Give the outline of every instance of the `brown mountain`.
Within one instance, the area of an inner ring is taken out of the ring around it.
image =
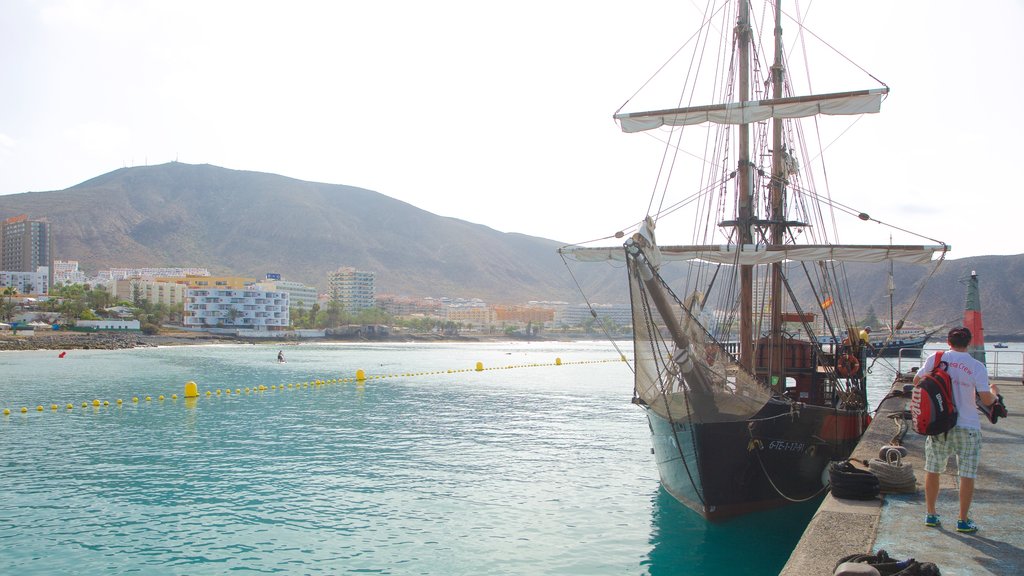
[[[513,233],[504,233],[462,220],[439,216],[370,190],[341,185],[306,182],[278,175],[178,163],[116,170],[64,190],[0,196],[0,218],[24,214],[52,222],[56,258],[78,260],[87,271],[117,266],[204,266],[214,274],[262,277],[265,272],[279,272],[286,278],[326,288],[326,273],[344,265],[377,272],[378,292],[420,296],[479,297],[491,303],[520,303],[530,300],[583,301],[575,283],[579,281],[591,302],[618,303],[627,301],[627,288],[620,266],[573,264],[571,276],[556,252],[561,242]],[[899,317],[917,295],[920,284],[928,279],[908,320],[914,324],[941,325],[959,321],[966,297],[963,281],[974,269],[981,279],[981,299],[988,334],[993,338],[1024,337],[1024,283],[1024,255],[947,259],[931,279],[929,266],[897,266],[895,311]],[[857,295],[853,307],[862,318],[871,307],[882,320],[888,318],[887,265],[854,265],[847,267],[850,290]]]
[[[0,196],[0,218],[23,214],[52,222],[55,257],[77,260],[89,272],[111,267],[192,266],[208,267],[212,274],[261,277],[267,272],[281,273],[286,278],[326,288],[326,274],[344,265],[377,272],[378,291],[415,296],[479,297],[493,303],[516,303],[539,299],[580,300],[557,252],[560,242],[518,234],[506,233],[461,220],[439,216],[369,190],[349,186],[307,182],[278,175],[176,163],[116,170],[61,191]]]

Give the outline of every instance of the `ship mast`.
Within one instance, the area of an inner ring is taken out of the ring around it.
[[[777,117],[772,119],[772,178],[770,186],[770,219],[771,225],[770,242],[774,247],[783,243],[786,229],[785,200],[785,186],[788,175],[786,152],[783,147],[783,121]],[[771,306],[771,366],[779,371],[778,386],[779,391],[784,389],[782,330],[782,262],[776,262],[771,265],[770,284]],[[784,74],[781,17],[781,11],[777,1],[774,5],[775,21],[774,35],[775,39],[774,62],[772,66],[772,98],[781,98],[783,94],[783,84]]]
[[[738,196],[737,219],[738,244],[747,245],[754,243],[751,231],[752,219],[753,189],[752,164],[750,160],[750,125],[742,122],[739,126],[739,147],[737,191]],[[752,265],[740,265],[740,364],[748,370],[753,369],[753,298]],[[737,29],[740,70],[739,79],[740,88],[739,99],[742,104],[750,99],[750,41],[751,31],[749,19],[749,6],[745,0],[739,0],[739,9]]]

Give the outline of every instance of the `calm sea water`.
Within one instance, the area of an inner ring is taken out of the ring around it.
[[[744,522],[709,525],[660,491],[643,412],[630,404],[631,374],[610,343],[479,344],[386,345],[208,346],[105,351],[71,350],[63,360],[50,351],[0,353],[0,406],[13,412],[0,420],[0,572],[23,574],[81,573],[218,574],[234,571],[254,573],[505,574],[777,574],[817,503],[751,516]],[[351,383],[245,392],[249,388],[353,377],[357,369],[387,378]],[[190,379],[203,390],[240,389],[243,393],[182,400],[183,384]],[[111,406],[81,408],[96,398]],[[277,349],[283,349],[288,363],[276,363]],[[472,371],[478,361],[489,370]]]

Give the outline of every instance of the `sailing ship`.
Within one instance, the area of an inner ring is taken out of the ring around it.
[[[922,329],[904,329],[892,330],[877,336],[872,335],[870,339],[869,355],[881,357],[897,357],[905,355],[919,356],[924,347],[935,332],[928,332]]]
[[[691,43],[696,54],[713,43],[706,34],[725,30],[733,37],[720,44],[734,48],[735,57],[722,59],[710,76],[725,80],[720,103],[634,112],[620,110],[613,115],[624,133],[659,130],[664,144],[661,178],[673,174],[671,160],[688,154],[688,137],[697,136],[702,154],[700,168],[688,171],[700,177],[681,203],[648,201],[648,214],[632,228],[614,234],[625,244],[609,247],[574,245],[560,249],[564,260],[625,262],[632,310],[634,403],[646,412],[661,483],[668,493],[709,520],[716,521],[819,496],[827,487],[828,462],[848,458],[869,423],[864,347],[860,346],[855,309],[847,294],[846,262],[938,264],[949,247],[945,243],[852,245],[837,242],[832,208],[873,224],[879,221],[830,199],[830,191],[816,187],[813,170],[825,146],[806,148],[801,121],[829,116],[858,116],[878,112],[889,87],[819,94],[798,94],[786,71],[782,39],[782,10],[772,2],[761,14],[775,22],[754,22],[749,2],[740,0],[734,8],[714,5]],[[694,213],[689,245],[658,245],[654,229],[672,215]],[[821,345],[819,338],[848,339],[853,345]],[[774,41],[762,42],[756,35],[761,28],[774,32]],[[677,102],[696,101],[689,83]],[[774,46],[774,56],[765,58],[756,54],[762,46]],[[657,191],[668,191],[670,185],[659,179]]]
[[[919,328],[900,328],[898,329],[887,329],[880,333],[871,333],[866,353],[870,357],[915,357],[920,355],[924,347],[936,331],[929,331]],[[827,336],[818,336],[818,342],[823,345],[842,344],[838,338]]]

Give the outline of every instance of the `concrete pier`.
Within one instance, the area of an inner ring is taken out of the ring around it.
[[[994,379],[1004,397],[1010,415],[994,425],[982,417],[982,446],[981,459],[970,516],[980,526],[977,534],[956,533],[958,498],[955,458],[951,458],[945,474],[941,478],[937,509],[942,521],[942,527],[932,528],[924,526],[926,510],[924,500],[924,437],[909,430],[901,443],[910,451],[905,461],[913,466],[918,488],[914,493],[886,494],[872,501],[841,500],[828,495],[811,521],[781,574],[785,576],[831,576],[839,559],[850,554],[875,553],[883,549],[896,560],[911,558],[936,564],[943,576],[1024,574],[1024,388],[1020,379]],[[853,455],[853,460],[862,461],[877,458],[880,447],[890,444],[898,429],[896,421],[888,416],[906,410],[909,398],[893,397],[884,401]]]

